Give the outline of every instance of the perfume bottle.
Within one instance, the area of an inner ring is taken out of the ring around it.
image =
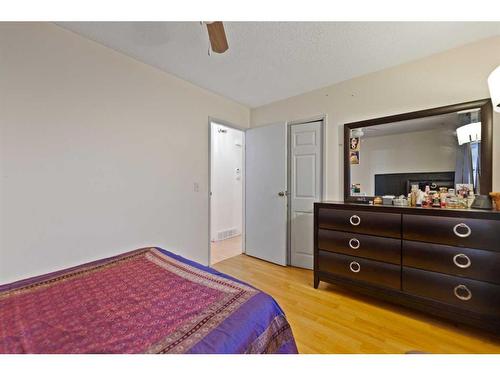
[[[468,196],[467,199],[467,208],[471,208],[472,205],[475,199],[475,196],[473,192],[471,191],[470,191]]]
[[[441,206],[440,203],[440,198],[438,193],[436,192],[433,196],[433,202],[432,206],[438,208]]]

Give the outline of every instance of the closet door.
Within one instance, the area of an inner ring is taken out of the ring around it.
[[[322,179],[321,172],[321,148],[322,142],[321,121],[292,125],[290,133],[290,183],[289,191],[290,197],[290,238],[291,266],[313,269],[314,229],[313,209],[314,203],[321,200]]]

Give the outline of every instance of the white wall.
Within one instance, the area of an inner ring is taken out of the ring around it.
[[[425,172],[439,172],[454,171],[456,166],[456,154],[458,147],[457,139],[452,131],[439,129],[421,131],[361,138],[360,155],[360,163],[356,165],[351,165],[351,183],[361,183],[361,191],[369,196],[375,196],[374,174]]]
[[[500,37],[494,37],[419,60],[343,82],[318,90],[260,107],[251,111],[251,126],[258,126],[280,121],[304,119],[321,114],[327,114],[326,143],[326,199],[343,199],[343,152],[339,144],[343,143],[343,124],[356,121],[464,102],[489,97],[487,82],[488,75],[500,62]],[[500,191],[500,114],[495,113],[494,121],[493,158],[493,190]]]
[[[235,229],[237,234],[241,234],[242,230],[243,200],[243,166],[244,132],[219,124],[213,123],[211,140],[212,146],[212,158],[211,162],[212,184],[211,211],[211,239],[214,241],[218,239],[217,232]],[[219,130],[225,130],[225,132],[219,132]],[[239,174],[235,171],[239,168]]]
[[[247,128],[249,120],[249,110],[245,107],[199,88],[51,24],[39,23],[10,24],[0,23],[0,284],[55,270],[149,245],[160,246],[202,263],[208,264],[208,117],[213,116]],[[194,182],[199,184],[199,192],[194,191]]]

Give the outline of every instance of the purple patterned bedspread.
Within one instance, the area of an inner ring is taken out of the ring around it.
[[[159,248],[145,248],[65,270],[5,285],[0,287],[0,353],[297,353],[296,345],[289,325],[282,310],[270,296],[240,281]]]

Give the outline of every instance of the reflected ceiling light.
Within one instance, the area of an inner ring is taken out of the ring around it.
[[[475,122],[459,127],[456,131],[459,145],[472,142],[481,141],[481,122]]]
[[[493,107],[496,112],[500,112],[500,65],[489,75],[488,79],[488,83],[491,99],[493,106]]]
[[[355,138],[359,138],[363,136],[364,134],[364,133],[362,128],[356,128],[358,129],[353,129],[351,132],[351,137]]]

